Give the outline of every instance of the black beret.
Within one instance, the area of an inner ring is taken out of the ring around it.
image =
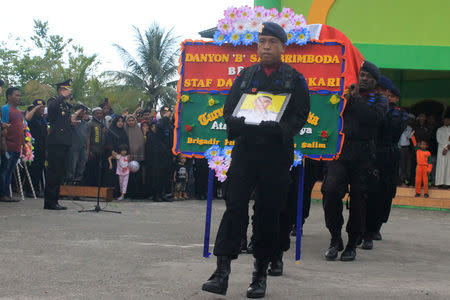
[[[378,81],[378,85],[385,90],[391,90],[392,86],[393,86],[392,82],[388,77],[381,75]]]
[[[163,106],[161,109],[161,111],[171,111],[170,107],[166,106]]]
[[[44,105],[46,104],[44,100],[40,99],[35,99],[32,104],[32,106]]]
[[[377,66],[374,64],[366,60],[363,64],[361,68],[362,71],[365,71],[371,74],[375,79],[378,82],[380,78],[381,74]]]
[[[398,89],[393,83],[390,89],[390,90],[392,93],[393,94],[398,97],[400,98],[401,97],[401,93],[399,89]]]
[[[1,88],[4,84],[4,81],[0,79],[0,86]]]
[[[273,22],[263,22],[261,26],[259,31],[259,35],[272,36],[279,38],[282,43],[286,43],[287,39],[287,37],[286,33],[282,27],[278,24]]]
[[[58,88],[70,88],[71,86],[72,79],[69,79],[63,82],[57,83],[56,86]]]

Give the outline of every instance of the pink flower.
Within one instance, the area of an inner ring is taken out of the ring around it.
[[[255,18],[262,20],[263,19],[268,16],[268,10],[266,9],[262,6],[258,6],[254,8]]]
[[[229,7],[229,8],[225,10],[224,15],[227,18],[233,21],[237,18],[237,8],[233,7]]]
[[[220,32],[221,33],[225,35],[232,32],[233,31],[233,27],[232,22],[228,19],[220,19],[218,23],[218,29]]]
[[[281,19],[288,20],[292,18],[295,14],[293,10],[290,8],[283,7],[283,8],[279,15]]]
[[[279,14],[276,8],[273,8],[269,10],[266,17],[268,21],[272,21],[272,22],[278,19],[278,16]]]
[[[222,165],[223,159],[223,157],[218,155],[216,156],[214,156],[208,163],[209,168],[217,171]]]
[[[252,17],[253,17],[254,13],[252,9],[248,6],[242,6],[237,9],[237,18],[246,20]]]
[[[296,15],[292,18],[292,22],[295,30],[300,30],[306,26],[306,21],[303,15]]]
[[[224,182],[226,180],[227,176],[226,173],[227,175],[228,168],[225,168],[223,165],[217,169],[216,170],[216,176],[220,182]]]

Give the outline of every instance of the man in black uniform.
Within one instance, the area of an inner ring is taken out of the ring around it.
[[[395,196],[398,178],[399,158],[398,142],[402,133],[405,129],[408,121],[408,117],[407,113],[398,107],[400,92],[387,77],[381,75],[377,89],[379,93],[384,95],[389,101],[388,111],[377,129],[376,142],[376,158],[374,164],[374,171],[371,176],[367,207],[366,226],[365,232],[363,238],[362,249],[369,250],[373,249],[373,240],[381,240],[380,230],[383,223],[386,223],[389,217],[392,200]]]
[[[42,185],[44,188],[43,179],[43,173],[45,162],[45,149],[47,134],[47,125],[44,119],[43,115],[45,107],[45,101],[41,99],[35,99],[32,104],[29,108],[25,116],[29,126],[31,135],[34,139],[34,152],[34,158],[30,166],[30,175],[31,179],[36,195],[36,197],[40,197],[40,184],[42,181]],[[31,186],[27,192],[30,194]]]
[[[322,186],[323,200],[323,206],[325,215],[326,227],[330,230],[331,240],[329,248],[325,254],[327,260],[335,260],[339,252],[343,250],[343,241],[341,237],[341,229],[344,222],[342,213],[343,207],[342,200],[350,184],[350,212],[346,230],[348,234],[348,243],[341,257],[341,261],[350,261],[355,259],[357,242],[364,232],[368,189],[369,189],[369,176],[371,172],[371,165],[375,152],[375,141],[377,126],[383,119],[387,111],[387,99],[382,95],[374,92],[380,75],[379,69],[372,63],[365,61],[361,68],[358,80],[358,85],[351,84],[349,94],[346,95],[347,103],[343,113],[344,125],[343,130],[345,137],[340,157],[335,161],[328,163],[327,175]]]
[[[231,262],[239,254],[242,231],[248,215],[246,215],[250,194],[256,187],[257,195],[254,220],[255,240],[253,255],[255,259],[252,281],[247,291],[247,298],[260,298],[265,296],[268,264],[279,248],[279,218],[286,201],[286,195],[289,182],[289,169],[292,164],[294,147],[293,138],[305,124],[309,111],[309,98],[308,89],[304,77],[290,66],[281,62],[281,55],[285,49],[286,33],[277,23],[265,22],[261,28],[258,40],[258,54],[262,62],[244,69],[236,79],[226,99],[223,116],[227,126],[228,139],[236,140],[232,155],[232,160],[228,174],[228,187],[225,195],[226,207],[218,232],[213,253],[217,256],[217,268],[208,281],[203,284],[202,289],[216,294],[226,294]],[[231,116],[243,93],[254,94],[260,91],[264,91],[272,94],[291,93],[290,100],[279,123],[272,121],[264,121],[257,125],[246,125],[244,117],[238,118]]]
[[[105,165],[104,162],[106,162],[104,145],[105,143],[106,127],[104,123],[104,112],[101,107],[96,107],[92,109],[92,119],[88,123],[87,147],[88,159],[86,166],[86,181],[87,185],[92,186],[97,186],[102,184],[100,176],[101,172]]]
[[[57,97],[48,99],[48,118],[50,126],[50,131],[47,140],[47,159],[48,163],[44,201],[44,209],[55,210],[65,210],[67,208],[58,204],[60,186],[66,174],[66,164],[67,156],[72,140],[71,135],[73,130],[72,126],[76,123],[76,118],[80,111],[75,112],[71,117],[70,106],[66,101],[71,99],[71,80],[57,84]]]

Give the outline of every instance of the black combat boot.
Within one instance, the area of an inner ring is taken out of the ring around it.
[[[365,250],[372,250],[373,248],[373,233],[366,233],[364,236],[361,248]]]
[[[343,261],[351,261],[355,260],[356,254],[356,246],[350,245],[348,244],[343,252],[342,252],[340,260]]]
[[[217,268],[208,280],[202,286],[202,290],[213,293],[224,295],[226,295],[228,284],[229,275],[231,271],[231,259],[226,256],[217,256]]]
[[[346,246],[346,247],[342,253],[341,256],[340,260],[343,261],[351,261],[355,260],[356,254],[356,252],[357,242],[360,237],[360,235],[351,234],[351,236],[349,233],[349,238],[348,243]]]
[[[266,292],[267,270],[269,262],[268,260],[255,259],[254,266],[254,271],[252,277],[252,281],[249,286],[247,290],[247,298],[263,298]]]
[[[275,255],[272,260],[270,264],[270,268],[268,271],[268,275],[273,276],[281,276],[283,273],[283,263],[282,259],[283,255],[283,252],[280,253]]]
[[[373,240],[382,240],[382,236],[379,230],[378,232],[376,232],[373,236]]]
[[[338,252],[343,250],[344,249],[343,245],[343,241],[340,235],[336,237],[332,237],[331,242],[330,240],[330,245],[325,254],[326,261],[327,260],[334,260],[337,258],[338,254]]]

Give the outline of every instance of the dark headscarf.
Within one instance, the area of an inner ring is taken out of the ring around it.
[[[125,125],[125,121],[124,117],[120,116],[115,116],[109,129],[106,136],[106,141],[105,146],[108,152],[114,151],[118,152],[119,150],[118,149],[120,145],[124,144],[128,146],[129,146],[129,142],[128,137],[123,126],[122,128],[117,127],[117,123],[121,118],[124,123],[124,127]]]

